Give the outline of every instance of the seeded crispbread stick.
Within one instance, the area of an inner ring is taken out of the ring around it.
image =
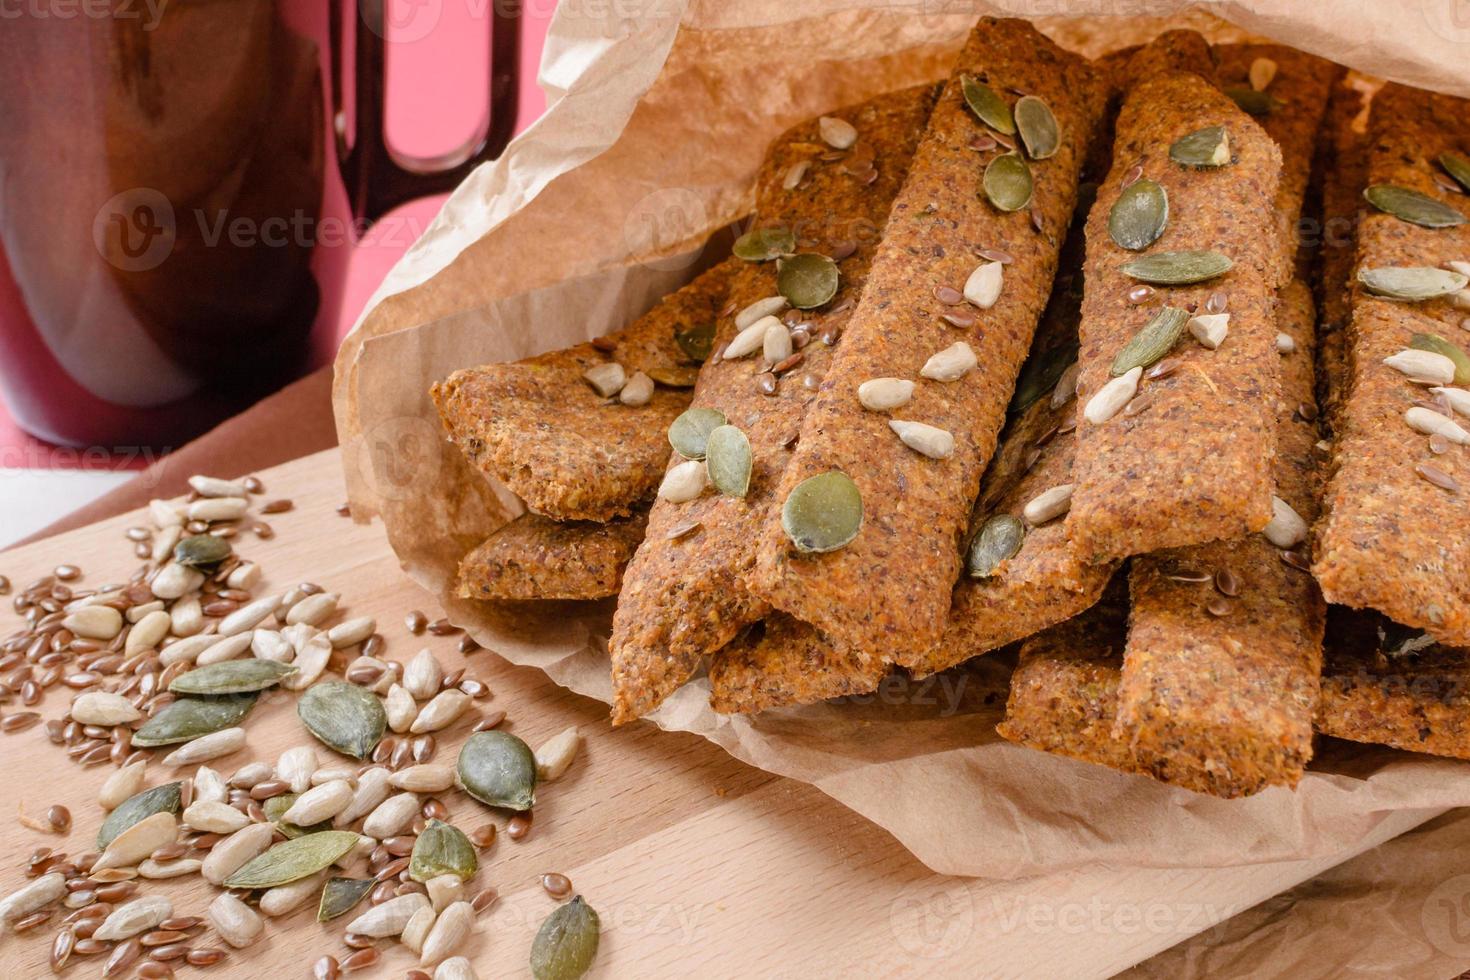
[[[1022,642],[1016,669],[1012,675],[1005,717],[996,730],[1004,738],[1024,746],[1124,771],[1136,771],[1136,765],[1125,741],[1113,735],[1119,677],[1128,616],[1126,593],[1120,576],[1097,605]]]
[[[430,389],[444,426],[467,460],[488,477],[503,482],[534,512],[559,520],[606,520],[630,514],[635,506],[653,497],[668,451],[663,429],[689,404],[690,390],[658,385],[646,405],[634,407],[600,396],[583,377],[588,368],[611,362],[622,363],[627,375],[680,366],[686,356],[674,338],[677,333],[711,323],[723,303],[739,263],[730,258],[665,298],[632,324],[600,341],[610,352],[589,342],[512,363],[492,364],[459,371]]]
[[[1427,636],[1395,626],[1376,613],[1333,606],[1329,615],[1327,653],[1316,717],[1317,731],[1338,738],[1463,759],[1470,758],[1470,650],[1434,644]]]
[[[1398,623],[1424,630],[1449,646],[1470,646],[1470,469],[1465,447],[1448,442],[1436,453],[1427,438],[1409,427],[1405,415],[1432,394],[1383,361],[1409,347],[1416,334],[1438,334],[1460,344],[1462,313],[1450,296],[1409,303],[1376,296],[1355,284],[1349,335],[1349,377],[1334,446],[1334,471],[1328,486],[1314,572],[1329,601],[1355,608],[1374,608]],[[1369,186],[1391,185],[1417,192],[1466,214],[1465,198],[1436,183],[1437,157],[1446,151],[1465,152],[1470,135],[1470,102],[1399,85],[1387,85],[1372,101],[1367,179]],[[1358,272],[1392,267],[1432,267],[1470,257],[1470,223],[1438,228],[1422,227],[1386,212],[1368,212],[1359,228]]]
[[[1076,201],[1079,170],[1105,108],[1107,87],[1088,61],[1059,49],[1025,21],[984,19],[974,29],[937,104],[893,212],[863,296],[838,348],[827,379],[807,416],[777,497],[784,502],[801,482],[835,469],[849,476],[862,495],[862,528],[840,549],[818,554],[798,551],[774,507],[763,524],[758,563],[746,580],[752,591],[776,607],[812,624],[838,648],[901,664],[924,656],[944,630],[954,582],[959,574],[959,545],[984,468],[994,449],[1008,398],[1050,289],[1058,248]],[[1030,164],[1035,186],[1028,208],[1005,213],[977,194],[976,176],[1001,154],[970,149],[994,141],[991,132],[964,103],[962,75],[982,80],[1008,104],[1018,89],[1044,101],[1059,124],[1056,154]],[[1008,253],[999,296],[966,327],[953,326],[943,315],[973,316],[963,304],[951,305],[983,259],[982,250]],[[868,411],[857,399],[861,383],[886,376],[916,382],[911,402],[888,411]],[[919,377],[928,359],[961,340],[971,345],[979,365],[953,382]],[[952,455],[943,456],[942,434],[928,448],[938,459],[903,444],[889,422],[896,420],[929,425],[953,437]]]
[[[1320,494],[1313,364],[1313,309],[1309,288],[1298,280],[1282,292],[1277,327],[1297,344],[1294,352],[1281,356],[1283,397],[1275,420],[1278,448],[1274,466],[1276,494],[1290,509],[1295,521],[1277,518],[1264,534],[1134,558],[1130,571],[1132,612],[1120,684],[1115,733],[1128,744],[1138,766],[1162,781],[1225,798],[1251,794],[1270,785],[1295,786],[1312,754],[1312,712],[1318,695],[1325,607],[1301,550],[1284,556],[1282,546],[1300,547],[1316,514]]]
[[[1087,226],[1087,278],[1082,312],[1075,491],[1065,526],[1082,555],[1096,561],[1242,535],[1262,528],[1271,517],[1272,416],[1279,389],[1274,315],[1279,243],[1268,202],[1275,200],[1281,169],[1280,151],[1263,129],[1201,75],[1184,70],[1141,77],[1125,97],[1116,129],[1113,168],[1101,187]],[[1104,397],[1087,409],[1110,378],[1116,359],[1162,306],[1210,312],[1223,303],[1229,309],[1229,341],[1210,351],[1186,338],[1169,353],[1178,368],[1160,378],[1144,378],[1128,411]],[[1168,194],[1168,220],[1161,236],[1143,251],[1124,250],[1109,234],[1110,214],[1123,189],[1142,176],[1159,183]],[[1123,268],[1125,264],[1163,252],[1217,252],[1234,263],[1226,273],[1199,284],[1142,288]],[[1181,138],[1212,126],[1225,126],[1233,159],[1221,167],[1189,167],[1170,159],[1171,146]],[[1150,44],[1134,60],[1142,66],[1153,62]],[[1212,66],[1206,56],[1196,63],[1205,72]]]
[[[645,534],[646,513],[640,511],[629,517],[606,522],[558,522],[529,512],[506,524],[460,561],[457,594],[464,598],[506,600],[590,600],[618,594],[625,566]]]
[[[629,567],[614,618],[611,644],[615,724],[650,712],[695,672],[704,656],[720,649],[769,609],[740,585],[739,574],[754,558],[753,537],[759,516],[768,508],[808,404],[822,378],[863,285],[881,231],[934,102],[935,86],[922,86],[886,95],[832,114],[855,127],[858,142],[840,158],[824,143],[816,120],[796,127],[775,140],[759,179],[757,223],[792,229],[810,243],[799,248],[840,255],[841,288],[828,304],[791,316],[786,322],[810,326],[797,332],[812,340],[796,352],[802,361],[777,378],[765,369],[762,351],[737,359],[713,358],[701,371],[693,406],[719,410],[748,437],[754,458],[749,487],[744,499],[711,491],[687,502],[657,501],[651,511],[648,534]],[[749,262],[740,267],[728,294],[735,311],[778,294],[776,264]],[[722,349],[739,332],[733,315],[719,317],[716,350]],[[801,180],[792,190],[783,187],[797,171]],[[761,388],[762,381],[775,382],[769,394]]]
[[[865,693],[874,690],[886,675],[887,667],[880,659],[841,652],[820,637],[812,627],[784,614],[772,612],[758,625],[719,651],[710,664],[711,706],[720,713],[752,713],[775,707],[808,704],[834,697]]]

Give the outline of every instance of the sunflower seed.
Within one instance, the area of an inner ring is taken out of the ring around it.
[[[282,596],[268,596],[253,601],[229,614],[219,624],[217,632],[221,637],[229,637],[252,630],[275,613],[282,601]]]
[[[1405,413],[1404,418],[1409,427],[1424,434],[1440,436],[1453,443],[1461,445],[1470,444],[1470,433],[1453,421],[1437,411],[1416,406],[1408,409]]]
[[[320,872],[357,847],[361,836],[349,831],[328,830],[313,833],[275,845],[262,854],[252,859],[226,879],[225,884],[227,888],[271,888],[297,881]]]
[[[245,731],[237,726],[220,730],[194,739],[163,758],[164,765],[178,767],[198,763],[229,755],[244,747],[246,739]]]
[[[62,620],[62,626],[76,636],[101,641],[110,641],[121,632],[124,621],[123,616],[117,609],[102,605],[90,605],[81,607],[70,613]]]
[[[1414,349],[1406,349],[1383,359],[1383,363],[1416,382],[1443,385],[1448,385],[1454,380],[1456,368],[1455,362],[1445,355],[1431,351]]]
[[[832,299],[839,287],[840,275],[835,262],[826,256],[813,253],[803,253],[781,260],[776,283],[778,291],[794,308],[809,309],[821,306]]]
[[[170,600],[180,598],[199,589],[204,581],[204,574],[196,569],[180,565],[175,562],[170,562],[150,581],[150,588],[154,596],[161,599]]]
[[[197,873],[203,864],[200,860],[189,858],[178,858],[167,860],[150,859],[143,860],[138,868],[140,878],[152,880],[162,880]]]
[[[1259,57],[1253,60],[1249,70],[1249,79],[1251,88],[1257,91],[1264,91],[1270,84],[1277,74],[1278,66],[1274,60],[1264,57]]]
[[[737,239],[732,248],[732,254],[745,261],[762,262],[774,259],[782,255],[794,252],[796,246],[795,235],[787,228],[762,228],[753,230],[742,235]]]
[[[921,370],[921,376],[941,382],[950,382],[958,380],[977,366],[978,362],[973,350],[966,342],[958,342],[931,356]]]
[[[1060,139],[1058,123],[1046,102],[1038,97],[1029,95],[1021,97],[1015,104],[1013,113],[1014,123],[1028,155],[1035,160],[1051,158],[1059,147]]]
[[[290,913],[322,890],[322,875],[320,873],[297,881],[268,889],[261,895],[258,905],[260,911],[268,916],[277,917]]]
[[[1428,228],[1442,228],[1455,226],[1466,223],[1466,217],[1456,209],[1422,193],[1393,185],[1372,185],[1364,191],[1364,198],[1377,209],[1409,223]]]
[[[157,528],[161,529],[181,525],[184,517],[178,507],[167,501],[155,499],[150,501],[149,506],[150,517]]]
[[[337,681],[327,681],[316,684],[303,693],[297,704],[298,715],[308,730],[325,745],[345,755],[360,759],[367,759],[382,738],[388,722],[380,700],[370,692],[356,685]]]
[[[357,787],[350,803],[335,819],[335,825],[341,829],[373,812],[388,797],[391,787],[391,771],[382,767],[375,767],[366,770],[358,778]]]
[[[1272,500],[1273,516],[1262,532],[1269,542],[1281,549],[1291,549],[1305,541],[1308,533],[1307,524],[1293,508],[1282,499],[1273,495]]]
[[[583,377],[600,397],[607,398],[619,393],[626,382],[626,372],[622,365],[615,362],[607,362],[593,366],[584,372]]]
[[[463,956],[455,956],[441,962],[434,972],[431,980],[479,980],[469,960]]]
[[[835,149],[846,150],[853,146],[857,139],[857,130],[848,122],[839,118],[830,116],[821,116],[818,120],[818,130],[823,141]]]
[[[1450,359],[1456,365],[1453,383],[1462,385],[1470,383],[1470,357],[1459,346],[1439,335],[1428,333],[1414,333],[1411,338],[1409,345],[1411,349],[1428,351],[1442,355]]]
[[[106,846],[90,870],[94,874],[105,869],[134,867],[160,847],[173,841],[177,832],[177,818],[170,812],[156,812],[121,830]]]
[[[1201,314],[1189,318],[1187,324],[1189,332],[1204,347],[1211,350],[1218,349],[1227,336],[1230,314],[1225,313],[1217,314]]]
[[[390,785],[395,788],[415,792],[439,792],[447,789],[454,784],[454,772],[448,765],[432,764],[418,764],[399,770],[390,777]]]
[[[429,899],[424,895],[415,892],[393,898],[373,907],[349,923],[346,931],[351,934],[377,938],[391,938],[400,935],[414,914],[422,909],[429,908]]]
[[[1089,400],[1084,409],[1084,417],[1093,424],[1100,424],[1109,420],[1131,400],[1137,391],[1138,382],[1142,374],[1142,367],[1136,366],[1122,375],[1112,379],[1101,387]]]
[[[139,760],[127,764],[113,772],[104,782],[98,793],[98,803],[104,809],[110,811],[115,809],[142,789],[145,774],[146,760]]]
[[[487,731],[474,734],[463,744],[458,757],[456,773],[458,784],[471,796],[490,806],[500,806],[519,811],[528,810],[535,802],[536,768],[534,755],[525,742],[513,735],[499,731]]]
[[[1016,125],[1010,108],[1000,96],[986,84],[968,75],[962,75],[960,80],[963,97],[967,105],[980,121],[998,132],[1008,135],[1016,134]]]
[[[194,802],[183,812],[183,821],[186,826],[197,831],[222,834],[230,834],[243,828],[250,820],[245,814],[226,803],[214,801]]]
[[[184,530],[183,526],[174,526],[160,530],[146,554],[147,558],[157,564],[164,564],[170,559],[183,536]]]
[[[914,421],[893,419],[889,421],[889,426],[908,447],[931,459],[945,459],[952,455],[954,448],[954,436],[946,430]]]
[[[967,278],[962,294],[964,299],[979,309],[988,309],[994,306],[1002,292],[1004,276],[1004,262],[988,261],[977,266]]]
[[[13,922],[23,918],[63,898],[67,893],[65,876],[57,872],[50,872],[39,877],[35,880],[0,900],[0,922]]]
[[[655,387],[653,379],[641,371],[636,371],[627,381],[618,395],[621,404],[631,407],[640,407],[646,405],[651,401]]]
[[[417,715],[418,708],[414,698],[403,686],[395,683],[390,688],[384,700],[384,706],[389,728],[396,733],[403,733],[408,731]],[[408,669],[405,670],[405,680],[408,675]],[[408,668],[412,668],[412,660]]]
[[[297,672],[297,667],[266,660],[247,659],[213,663],[182,674],[169,685],[169,690],[177,694],[202,695],[215,695],[257,692],[275,686],[284,678]]]
[[[675,503],[682,503],[696,498],[702,493],[707,483],[707,473],[704,463],[699,460],[687,460],[674,466],[665,474],[657,493],[659,498]]]
[[[1124,273],[1139,281],[1157,285],[1181,285],[1201,282],[1221,275],[1230,270],[1233,264],[1229,258],[1217,252],[1197,250],[1157,252],[1125,263],[1121,268]]]
[[[144,717],[143,713],[134,706],[131,701],[119,694],[101,691],[94,691],[79,695],[72,704],[70,714],[72,720],[84,725],[112,726],[129,723]]]
[[[247,496],[249,492],[247,488],[239,482],[229,481],[203,475],[194,475],[189,478],[188,482],[191,488],[202,497],[214,498],[223,497],[236,497],[243,498]]]
[[[469,903],[461,901],[452,904],[439,915],[424,941],[420,959],[422,965],[433,965],[447,958],[461,946],[473,927],[475,914]]]
[[[132,735],[131,744],[137,748],[148,748],[185,742],[235,726],[251,711],[258,697],[254,692],[216,697],[190,697],[180,698],[167,705]]]
[[[762,342],[763,357],[767,365],[778,364],[791,356],[793,350],[792,335],[786,326],[778,321],[768,326]]]
[[[859,385],[857,392],[858,398],[863,407],[873,411],[885,411],[905,405],[911,400],[915,385],[912,381],[895,378],[878,378],[869,380]]]
[[[271,844],[274,838],[274,827],[268,823],[253,823],[222,839],[212,847],[203,861],[200,871],[205,880],[218,886],[251,860],[263,853]]]
[[[464,887],[464,880],[457,873],[448,873],[431,878],[424,882],[426,891],[431,903],[432,908],[436,913],[441,911],[462,898]]]
[[[994,157],[987,166],[982,177],[982,189],[989,202],[1001,211],[1013,212],[1025,209],[1031,202],[1033,190],[1033,179],[1029,168],[1019,153],[1011,152]]]
[[[717,410],[697,407],[686,410],[669,425],[668,440],[672,448],[681,456],[688,460],[701,460],[705,457],[706,445],[709,435],[714,429],[727,423],[725,415]],[[780,323],[772,317],[773,322]]]
[[[458,690],[450,689],[441,692],[425,705],[419,713],[410,727],[410,731],[415,734],[431,733],[443,730],[456,721],[470,705],[472,699],[466,694]]]
[[[1181,137],[1170,146],[1169,157],[1177,163],[1193,167],[1220,167],[1231,162],[1231,153],[1227,130],[1222,126],[1211,126],[1193,132]]]
[[[128,939],[153,928],[174,914],[171,900],[161,896],[145,896],[125,904],[109,914],[102,924],[93,934],[91,938],[101,941],[118,941]]]
[[[250,591],[258,584],[261,577],[261,567],[253,562],[245,561],[238,565],[229,573],[226,582],[229,588]],[[262,509],[263,513],[280,512],[289,508],[283,506],[290,501],[280,501],[273,505],[268,505]],[[279,508],[273,512],[272,506]]]
[[[289,607],[285,617],[285,626],[295,626],[301,624],[317,627],[336,613],[340,597],[337,593],[323,592],[303,598]]]
[[[793,489],[784,502],[782,510],[782,527],[798,551],[810,553],[824,553],[842,548],[856,538],[863,524],[863,507],[860,492],[850,477],[838,470],[831,470],[804,480]]]
[[[1437,160],[1444,169],[1466,192],[1470,192],[1470,160],[1458,153],[1451,151],[1441,153]]]
[[[1241,110],[1252,116],[1265,116],[1278,109],[1284,107],[1286,103],[1279,98],[1251,88],[1235,86],[1224,88],[1224,94],[1233,100]]]
[[[212,634],[208,638],[215,640],[193,658],[197,667],[208,667],[243,657],[250,650],[253,634],[244,633],[222,639]]]
[[[530,957],[530,966],[535,980],[575,980],[589,971],[596,957],[600,930],[600,920],[595,912],[579,895],[556,909],[541,926],[533,942]]]
[[[992,575],[1002,562],[1018,553],[1023,543],[1026,530],[1021,520],[1009,514],[998,514],[989,518],[972,539],[966,554],[966,572],[972,578],[981,579]]]
[[[1070,508],[1073,491],[1073,484],[1063,484],[1049,489],[1031,499],[1023,509],[1023,518],[1033,526],[1038,526],[1065,514]]]
[[[1407,301],[1421,301],[1451,294],[1465,288],[1470,282],[1470,277],[1460,273],[1431,267],[1383,267],[1374,269],[1363,268],[1358,272],[1358,279],[1369,293],[1386,298]]]
[[[390,797],[373,810],[363,822],[363,832],[373,838],[382,839],[392,836],[406,828],[419,812],[419,800],[415,794],[406,792]]]
[[[1137,252],[1154,243],[1163,233],[1167,224],[1169,213],[1168,197],[1164,188],[1153,180],[1142,178],[1131,184],[1120,193],[1109,214],[1108,226],[1110,235],[1114,242],[1125,249]]]
[[[285,677],[281,684],[284,689],[294,691],[302,691],[314,684],[326,670],[334,650],[329,637],[325,634],[318,634],[312,638],[296,656],[291,666],[295,668],[295,672]]]
[[[344,781],[334,781],[304,791],[281,817],[282,821],[304,827],[314,825],[331,819],[344,811],[353,802],[354,792],[351,786]]]
[[[1285,333],[1277,332],[1275,344],[1278,353],[1287,354],[1295,352],[1296,348],[1295,340],[1289,335]]]
[[[181,811],[182,782],[172,782],[139,792],[117,805],[103,822],[96,839],[96,848],[104,850],[122,833],[143,820],[161,813],[176,815]]]
[[[376,620],[372,617],[363,616],[347,620],[332,627],[326,634],[334,649],[342,649],[358,645],[369,639],[376,632]]]
[[[262,934],[264,927],[263,919],[253,909],[229,892],[224,892],[217,896],[208,908],[206,915],[216,932],[232,947],[243,948],[252,944]]]
[[[794,190],[800,185],[810,166],[810,160],[801,160],[791,165],[784,174],[782,182],[783,190]]]

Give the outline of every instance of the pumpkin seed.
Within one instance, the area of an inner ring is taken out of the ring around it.
[[[169,685],[169,690],[175,694],[216,695],[256,692],[276,685],[283,679],[297,672],[297,668],[292,665],[252,658],[213,663],[182,674]]]
[[[1008,212],[1022,210],[1030,204],[1033,190],[1033,182],[1030,170],[1022,157],[1016,151],[996,156],[987,166],[982,177],[982,187],[987,198],[997,209]]]
[[[1060,140],[1058,124],[1047,103],[1038,97],[1028,95],[1019,99],[1015,105],[1013,117],[1016,128],[1029,156],[1036,160],[1050,158],[1058,150]]]
[[[1372,185],[1363,192],[1364,198],[1377,209],[1409,223],[1428,228],[1443,228],[1464,224],[1467,220],[1463,214],[1454,208],[1422,193],[1394,185]]]
[[[964,99],[967,105],[980,121],[1003,134],[1011,135],[1016,133],[1016,125],[1010,108],[1002,98],[986,84],[969,75],[962,75],[961,80],[961,87]]]
[[[1007,514],[997,514],[989,518],[972,539],[966,557],[966,571],[970,577],[978,579],[992,575],[1000,563],[1018,553],[1023,543],[1026,532],[1025,524],[1017,517]]]
[[[1458,153],[1448,151],[1438,156],[1438,161],[1445,171],[1468,192],[1470,192],[1470,160]]]
[[[301,696],[297,704],[298,715],[307,729],[325,745],[345,755],[360,759],[367,758],[382,738],[387,724],[386,714],[379,699],[369,691],[356,685],[339,681],[329,681],[315,684]]]
[[[506,732],[492,730],[473,734],[462,747],[457,760],[457,780],[468,794],[486,804],[521,811],[529,810],[535,803],[536,768],[533,752],[524,741]]]
[[[1409,348],[1433,352],[1449,358],[1455,365],[1453,384],[1464,385],[1470,382],[1470,358],[1463,349],[1440,335],[1428,333],[1415,333],[1409,343]]]
[[[709,436],[716,429],[727,424],[726,416],[718,410],[697,407],[686,410],[671,423],[668,430],[668,440],[672,448],[685,459],[698,460],[705,458]]]
[[[1364,268],[1358,272],[1358,281],[1372,294],[1387,298],[1408,301],[1422,301],[1457,292],[1465,288],[1470,278],[1463,274],[1432,267],[1382,267],[1374,269]]]
[[[686,366],[669,366],[662,365],[647,368],[645,372],[653,381],[666,387],[678,389],[685,389],[694,387],[697,380],[698,373],[696,369]]]
[[[248,862],[225,880],[225,888],[272,888],[300,880],[320,872],[357,847],[362,836],[354,832],[329,830],[310,834],[278,844]]]
[[[595,911],[579,895],[552,912],[542,925],[533,942],[530,957],[531,971],[536,980],[575,980],[589,971],[596,956],[600,932],[600,921]]]
[[[1181,285],[1200,282],[1219,276],[1230,270],[1233,264],[1228,257],[1213,251],[1198,250],[1160,252],[1138,258],[1123,265],[1122,271],[1136,280],[1150,284]]]
[[[1224,126],[1217,125],[1200,129],[1181,137],[1172,144],[1169,153],[1170,158],[1181,165],[1196,167],[1220,167],[1232,162],[1228,134]]]
[[[145,819],[159,813],[169,813],[176,816],[182,811],[181,802],[182,782],[172,782],[145,790],[130,797],[113,810],[103,822],[97,836],[96,845],[98,850],[105,850],[119,834]]]
[[[827,256],[814,253],[803,253],[781,260],[777,278],[777,291],[794,307],[800,309],[811,309],[829,302],[837,291],[840,278],[836,263]]]
[[[464,833],[452,825],[437,819],[432,819],[416,839],[411,855],[408,874],[414,881],[425,882],[445,874],[453,874],[463,881],[473,877],[478,866],[475,848]]]
[[[295,804],[300,794],[294,793],[285,793],[262,802],[262,809],[268,821],[273,824],[287,839],[293,839],[332,828],[333,820],[327,819],[315,824],[303,826],[288,822],[283,819],[285,813]]]
[[[1110,235],[1116,244],[1125,249],[1139,251],[1154,243],[1163,233],[1168,222],[1169,210],[1167,193],[1161,185],[1149,178],[1140,178],[1122,191],[1110,211],[1108,225]]]
[[[325,922],[340,916],[352,910],[369,894],[378,883],[372,878],[363,879],[335,876],[328,879],[322,890],[317,916],[318,922]]]
[[[789,494],[782,507],[782,527],[797,549],[807,553],[824,553],[842,548],[856,538],[863,524],[863,506],[860,491],[850,477],[838,470],[831,470],[802,481]]]
[[[232,546],[228,540],[211,534],[199,534],[181,540],[174,549],[174,561],[179,565],[188,567],[206,569],[216,567],[232,554]]]
[[[1190,318],[1188,311],[1164,306],[1120,349],[1111,365],[1110,372],[1112,377],[1122,376],[1135,367],[1148,367],[1163,358],[1176,344],[1184,332]]]
[[[186,697],[177,699],[163,708],[133,734],[131,742],[134,747],[148,748],[185,742],[233,726],[243,719],[254,708],[258,695],[255,691],[212,697]]]
[[[702,364],[709,356],[712,351],[716,330],[716,323],[710,322],[691,327],[687,330],[675,332],[676,343],[689,359]]]
[[[741,235],[733,245],[732,251],[735,256],[747,261],[763,262],[794,252],[796,246],[795,237],[792,231],[786,228],[759,228]]]
[[[1286,105],[1284,101],[1272,95],[1247,87],[1237,86],[1224,88],[1224,93],[1234,101],[1240,109],[1252,116],[1264,116]]]
[[[744,498],[748,490],[753,464],[753,457],[750,444],[744,433],[735,426],[726,424],[718,427],[709,434],[706,447],[706,466],[710,483],[724,495]]]

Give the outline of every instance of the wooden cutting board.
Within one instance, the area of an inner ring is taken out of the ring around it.
[[[344,498],[337,451],[328,451],[264,472],[265,499],[291,498],[294,510],[268,518],[277,535],[268,542],[242,533],[236,549],[265,568],[257,596],[308,580],[342,594],[346,615],[375,615],[390,658],[404,660],[428,646],[450,670],[463,664],[494,691],[478,710],[504,709],[508,729],[534,745],[574,723],[584,737],[582,749],[566,777],[539,789],[533,830],[519,843],[503,836],[484,854],[473,889],[493,885],[503,897],[484,916],[467,950],[482,978],[528,975],[528,949],[540,923],[556,904],[538,886],[543,872],[563,872],[600,915],[603,929],[596,976],[818,976],[822,975],[1107,976],[1435,815],[1395,813],[1355,850],[1323,860],[1211,870],[1089,870],[1018,881],[946,878],[928,871],[885,832],[808,786],[749,767],[694,735],[663,732],[644,722],[613,732],[604,704],[562,691],[538,671],[511,666],[487,651],[460,657],[454,637],[412,636],[403,623],[409,610],[439,616],[431,599],[403,576],[379,526],[358,526],[333,512]],[[110,766],[82,769],[37,728],[0,737],[0,813],[9,824],[0,838],[0,895],[21,886],[26,856],[42,845],[76,854],[88,851],[103,815],[94,798]],[[0,571],[19,588],[63,562],[83,567],[82,586],[124,580],[138,565],[124,530],[148,523],[143,514],[130,514],[0,555]],[[315,903],[268,923],[263,940],[207,971],[185,966],[179,976],[306,978],[317,956],[348,953],[341,940],[346,918],[318,925]],[[251,738],[245,751],[210,764],[227,775],[250,760],[274,760],[284,748],[311,741],[295,717],[292,701],[259,706],[245,722]],[[45,976],[54,921],[22,936],[0,933],[0,976]],[[178,914],[202,914],[216,891],[195,876],[147,884],[147,892],[169,895]],[[24,829],[13,819],[19,807],[35,815],[57,802],[70,808],[76,825],[65,839]],[[452,821],[466,830],[490,821],[504,828],[506,818],[457,793],[446,793]],[[357,976],[400,977],[414,963],[406,948],[383,940],[383,963]],[[40,704],[44,718],[60,717],[71,693],[58,685]],[[437,761],[451,762],[470,725],[461,722],[439,748]],[[67,976],[100,977],[100,958],[73,961]],[[19,625],[8,600],[0,610],[0,636]],[[150,785],[176,778],[153,762]]]

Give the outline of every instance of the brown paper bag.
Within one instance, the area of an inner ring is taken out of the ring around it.
[[[517,664],[537,666],[574,691],[607,700],[609,604],[493,604],[455,599],[451,589],[457,559],[519,510],[516,500],[478,477],[445,441],[426,392],[431,382],[461,367],[563,347],[620,326],[688,278],[709,234],[748,210],[750,182],[769,139],[800,119],[901,86],[940,77],[978,13],[1029,12],[1061,42],[1092,55],[1150,38],[1165,26],[1196,26],[1217,41],[1268,36],[1397,80],[1470,95],[1459,61],[1470,27],[1435,15],[1436,6],[1249,0],[1211,5],[1227,22],[1164,0],[1135,0],[1123,15],[1057,20],[1051,3],[893,5],[854,0],[725,3],[661,0],[631,13],[618,4],[562,4],[551,27],[541,73],[552,98],[547,114],[457,190],[423,238],[391,273],[338,358],[334,401],[355,516],[379,515],[406,570],[484,645]],[[1243,801],[1224,801],[1009,745],[993,734],[1003,709],[1009,664],[993,655],[923,683],[893,679],[874,695],[746,718],[715,715],[702,679],[684,687],[651,718],[662,727],[700,733],[753,765],[811,783],[889,830],[931,868],[944,873],[1010,878],[1098,861],[1116,865],[1212,867],[1343,854],[1396,810],[1424,815],[1470,802],[1470,765],[1339,743],[1327,745],[1296,792],[1275,788]]]

